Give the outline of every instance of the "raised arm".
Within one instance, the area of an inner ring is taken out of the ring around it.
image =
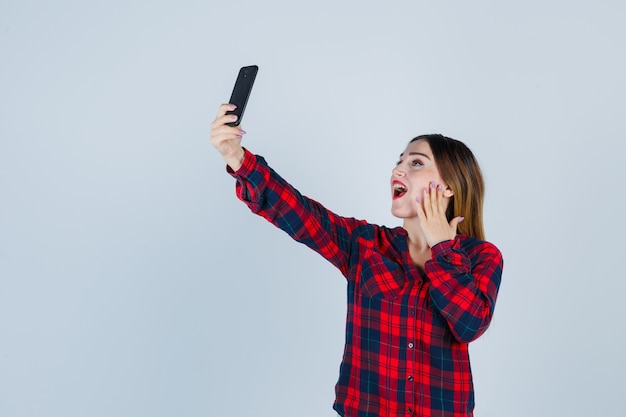
[[[254,155],[241,146],[241,139],[244,133],[240,128],[225,125],[235,119],[224,113],[233,108],[228,105],[222,105],[215,120],[211,125],[211,142],[222,155],[229,168],[229,173],[237,179],[236,188],[237,196],[255,213],[261,216],[290,235],[293,239],[306,245],[319,253],[339,269],[344,275],[348,277],[353,232],[358,227],[367,223],[364,221],[338,216],[317,202],[304,196],[269,167],[262,157]]]

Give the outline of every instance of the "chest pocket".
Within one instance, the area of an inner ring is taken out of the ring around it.
[[[364,257],[361,263],[361,274],[359,286],[362,293],[371,298],[383,298],[388,299],[395,298],[403,285],[405,279],[404,274],[399,264],[384,257],[379,253],[368,249],[364,254]]]

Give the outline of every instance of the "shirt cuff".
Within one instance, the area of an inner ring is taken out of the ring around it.
[[[454,249],[461,249],[460,243],[460,239],[454,238],[455,239],[447,240],[443,241],[435,245],[431,248],[432,254],[434,259],[439,256],[444,256],[448,255],[453,252]]]
[[[245,177],[251,173],[254,169],[256,162],[256,156],[249,151],[244,147],[244,156],[242,162],[242,164],[236,172],[230,166],[226,165],[226,169],[227,173],[236,178],[241,177]]]

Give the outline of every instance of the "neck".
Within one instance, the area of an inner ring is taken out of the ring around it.
[[[426,262],[431,259],[431,250],[422,231],[417,218],[413,219],[404,219],[403,228],[407,231],[408,239],[407,243],[411,260],[420,271],[424,272]]]
[[[415,249],[420,250],[420,251],[430,249],[424,235],[419,224],[419,220],[416,218],[413,219],[404,219],[403,228],[407,231],[409,244],[411,246]]]

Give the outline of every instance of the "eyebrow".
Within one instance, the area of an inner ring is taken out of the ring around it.
[[[409,154],[407,155],[412,156],[417,155],[422,156],[430,160],[431,159],[428,155],[418,152],[409,152]],[[399,157],[402,158],[402,157],[404,154],[405,153],[401,153]]]

